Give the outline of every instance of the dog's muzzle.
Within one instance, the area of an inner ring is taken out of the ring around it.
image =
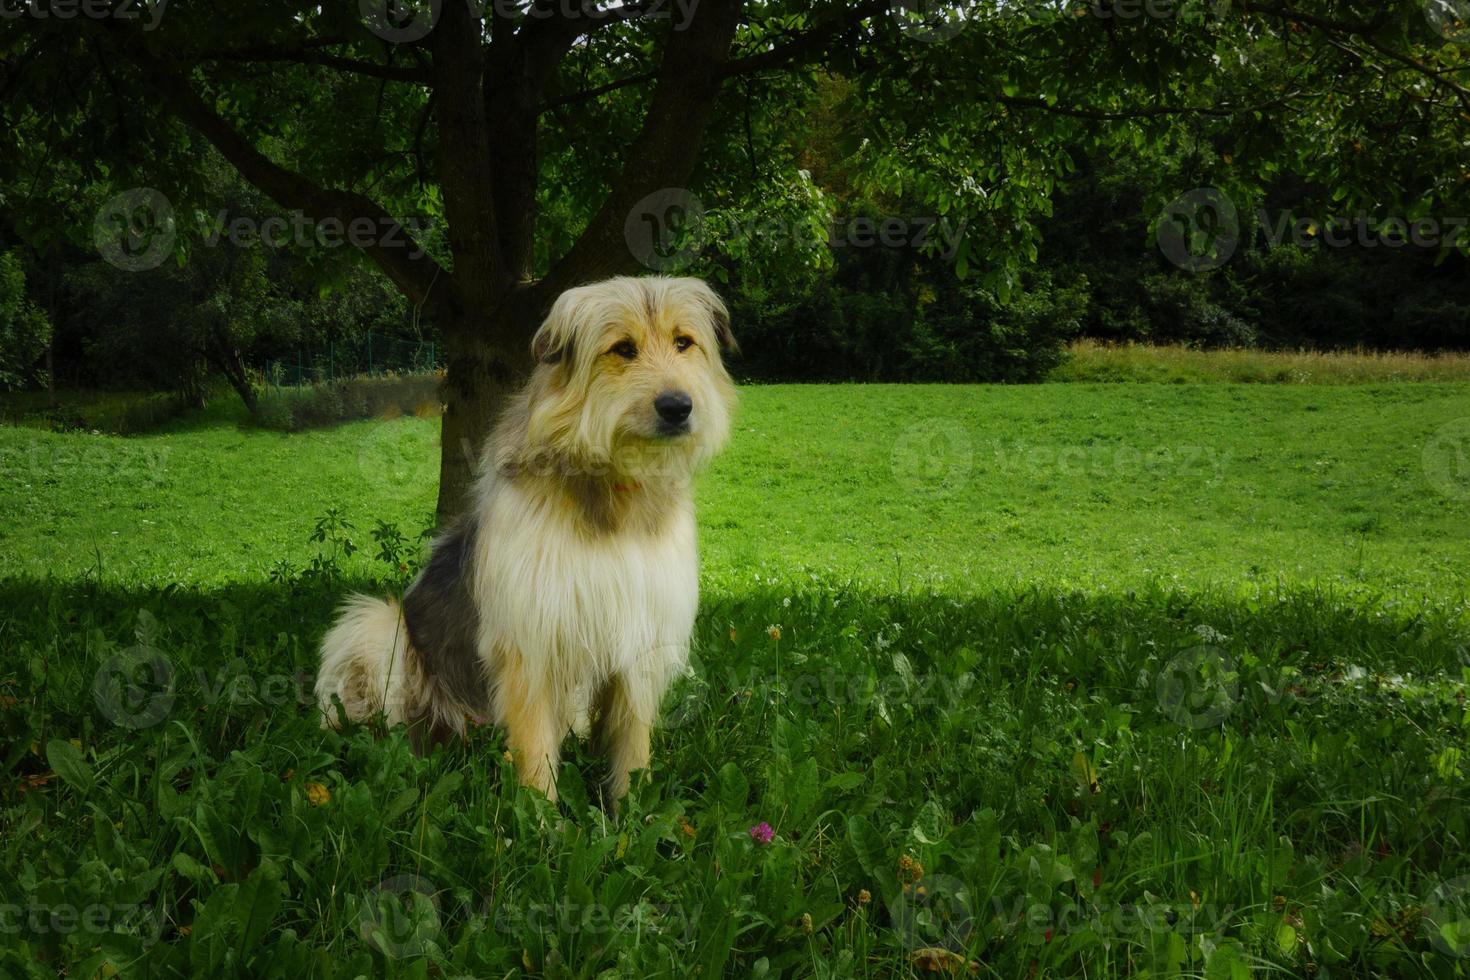
[[[690,431],[689,419],[692,412],[693,404],[689,395],[682,391],[666,391],[658,395],[654,400],[654,406],[659,418],[659,432],[664,435],[679,435]]]

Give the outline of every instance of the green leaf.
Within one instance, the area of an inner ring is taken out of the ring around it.
[[[95,783],[93,773],[81,750],[69,742],[57,739],[48,741],[46,748],[47,760],[51,767],[64,782],[81,793],[89,792]]]
[[[417,787],[409,787],[398,794],[386,807],[383,812],[382,820],[385,825],[390,825],[394,823],[416,803],[419,797],[419,791]]]
[[[801,819],[817,801],[820,789],[818,765],[815,758],[809,757],[793,770],[789,786],[788,805],[791,819]]]
[[[210,886],[218,884],[218,878],[211,868],[182,851],[174,854],[171,864],[174,870],[184,878],[196,884],[204,886]]]
[[[921,844],[935,844],[940,842],[947,832],[949,825],[949,818],[937,801],[929,800],[920,810],[911,829],[914,838]]]
[[[849,771],[836,774],[828,779],[825,784],[825,788],[843,791],[849,791],[863,785],[868,778],[863,772]]]
[[[866,873],[875,879],[882,877],[890,863],[884,842],[876,829],[867,818],[860,815],[850,816],[847,823],[849,838],[860,865]]]
[[[720,804],[729,812],[742,812],[746,807],[749,791],[748,781],[737,764],[730,762],[721,768],[716,779],[717,797]]]
[[[280,871],[278,865],[268,862],[259,866],[241,886],[237,908],[237,914],[241,929],[239,949],[242,958],[247,958],[254,952],[280,908],[284,897],[284,888],[280,878]]]

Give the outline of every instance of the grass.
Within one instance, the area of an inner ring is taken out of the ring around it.
[[[1049,380],[1058,382],[1253,383],[1326,384],[1365,384],[1406,381],[1455,382],[1470,380],[1470,354],[1366,351],[1272,351],[1245,349],[1204,351],[1181,346],[1141,344],[1105,344],[1085,339],[1071,345],[1068,359],[1050,374]]]
[[[1470,413],[1470,391],[1459,385],[1338,386],[775,386],[746,388],[733,443],[699,487],[706,570],[711,581],[747,582],[753,573],[800,582],[810,574],[900,591],[918,585],[961,589],[1044,581],[1057,587],[1120,588],[1158,580],[1191,584],[1296,581],[1441,593],[1461,586],[1470,541],[1470,489],[1439,432]],[[0,483],[0,576],[97,575],[102,582],[199,584],[262,580],[279,558],[302,566],[315,551],[306,544],[314,519],[332,506],[365,529],[380,517],[414,533],[430,520],[437,472],[437,421],[409,417],[285,435],[239,427],[232,405],[147,436],[127,438],[0,428],[0,469],[15,478]],[[365,574],[369,561],[362,555],[348,570]]]
[[[224,409],[136,439],[0,428],[0,652],[0,976],[250,976],[910,976],[938,968],[976,976],[1464,976],[1470,969],[1466,682],[1470,682],[1470,490],[1453,454],[1470,402],[1463,385],[1272,386],[1078,385],[1017,387],[768,387],[747,389],[732,447],[700,484],[704,597],[690,675],[670,693],[650,772],[616,821],[597,808],[586,785],[597,769],[569,739],[558,808],[514,785],[495,730],[418,759],[400,732],[319,732],[308,698],[316,644],[343,590],[393,588],[432,503],[435,425],[413,417],[289,435],[241,428]]]
[[[386,374],[346,378],[294,387],[267,387],[259,391],[255,424],[280,431],[295,431],[339,424],[346,421],[413,414],[420,417],[436,417],[441,413],[438,391],[443,372],[420,372],[409,374]]]
[[[96,431],[117,434],[138,434],[152,430],[182,415],[187,410],[183,400],[172,393],[143,391],[100,391],[67,389],[54,392],[38,391],[0,392],[0,424],[15,425],[59,431]]]

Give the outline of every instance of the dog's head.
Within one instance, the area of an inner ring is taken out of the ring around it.
[[[696,278],[620,277],[566,291],[557,300],[533,339],[533,353],[538,363],[532,385],[527,434],[531,443],[578,461],[608,461],[615,472],[638,480],[650,475],[650,467],[668,467],[685,474],[717,452],[727,438],[735,397],[734,385],[722,362],[722,352],[735,349],[727,308],[709,286]]]

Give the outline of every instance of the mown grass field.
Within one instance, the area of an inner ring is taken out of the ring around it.
[[[308,697],[317,642],[342,591],[397,586],[432,506],[436,425],[413,417],[288,435],[241,429],[227,408],[178,420],[164,432],[129,438],[0,427],[0,748],[0,975],[43,976],[908,976],[943,970],[975,976],[1464,976],[1470,969],[1469,611],[1465,574],[1470,551],[1470,386],[1458,385],[1070,385],[749,387],[731,447],[700,485],[705,597],[689,676],[670,695],[652,770],[613,820],[586,789],[597,770],[570,741],[558,808],[515,786],[493,729],[429,758],[414,758],[400,732],[321,733]],[[329,508],[352,525],[309,539]]]

